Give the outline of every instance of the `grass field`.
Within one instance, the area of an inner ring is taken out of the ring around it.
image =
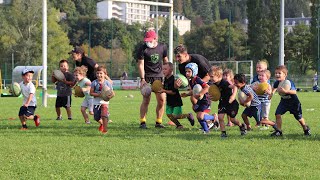
[[[312,137],[304,137],[302,129],[290,114],[284,115],[283,128],[284,136],[280,138],[269,137],[270,131],[262,131],[255,129],[242,137],[237,127],[228,127],[228,138],[220,139],[220,132],[213,131],[210,135],[205,135],[200,132],[198,122],[194,127],[190,126],[187,120],[181,120],[186,130],[177,130],[173,127],[154,129],[155,113],[155,96],[152,97],[147,118],[148,130],[139,129],[139,109],[141,98],[139,91],[117,91],[110,104],[110,110],[112,122],[109,127],[109,132],[106,136],[99,133],[97,123],[85,124],[79,109],[82,99],[73,97],[72,108],[74,121],[66,120],[66,111],[62,110],[64,119],[57,122],[54,107],[55,98],[48,98],[48,108],[41,107],[41,99],[37,99],[39,106],[36,111],[41,117],[41,125],[36,129],[32,121],[28,121],[29,131],[20,131],[20,123],[17,114],[23,99],[10,97],[0,98],[0,105],[1,109],[0,120],[0,179],[320,179],[319,160],[320,148],[319,115],[319,93],[307,92],[300,92],[298,95],[302,103],[304,116],[312,131]],[[278,95],[273,98],[270,115],[274,120],[274,112],[279,100]],[[189,112],[191,108],[189,99],[184,99],[184,112]],[[212,108],[216,113],[217,103],[213,103]],[[126,98],[130,94],[135,96],[132,98]],[[169,121],[164,117],[164,122]],[[251,124],[255,124],[253,119]]]

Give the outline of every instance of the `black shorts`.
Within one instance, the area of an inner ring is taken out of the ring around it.
[[[218,109],[218,114],[226,114],[230,116],[231,118],[235,118],[238,113],[239,107],[239,105],[237,101],[235,101],[237,100],[233,101],[230,105],[229,102],[219,102]]]
[[[63,108],[71,107],[71,96],[57,96],[55,106],[56,108],[65,107]]]
[[[300,101],[287,101],[281,100],[276,110],[275,115],[282,115],[286,113],[288,111],[292,114],[293,114],[296,120],[300,120],[302,117],[302,109]]]
[[[28,117],[32,115],[34,115],[35,110],[36,108],[35,106],[31,106],[25,107],[26,106],[21,106],[19,112],[18,116],[22,116],[24,115]]]

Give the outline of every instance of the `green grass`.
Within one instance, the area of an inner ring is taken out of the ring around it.
[[[165,129],[157,129],[153,127],[155,119],[155,96],[152,97],[147,118],[148,130],[139,130],[139,108],[142,97],[138,91],[117,91],[110,104],[110,110],[112,122],[109,127],[109,134],[101,135],[98,131],[98,125],[95,121],[89,125],[85,124],[79,109],[82,99],[73,97],[72,108],[74,120],[70,121],[66,120],[66,111],[62,109],[64,120],[57,122],[54,106],[55,98],[48,98],[48,107],[39,106],[36,111],[41,117],[41,125],[36,129],[32,121],[28,121],[29,131],[19,131],[20,125],[17,114],[23,99],[10,97],[0,98],[1,113],[0,118],[0,179],[318,179],[320,175],[318,154],[320,153],[319,142],[319,93],[307,92],[298,94],[302,104],[305,119],[310,126],[313,133],[311,137],[304,137],[302,129],[290,114],[286,114],[283,119],[284,138],[273,138],[269,136],[270,131],[260,131],[255,129],[242,138],[237,127],[228,127],[228,139],[220,139],[220,132],[213,131],[210,135],[202,135],[198,129],[199,125],[191,127],[186,119],[180,122],[187,128],[180,131],[171,126]],[[272,102],[270,119],[274,119],[274,112],[279,100],[279,96],[275,96]],[[188,97],[184,102],[184,112],[192,111]],[[217,103],[213,103],[212,108],[216,113]],[[133,93],[134,98],[124,97]],[[164,117],[164,122],[169,121]],[[40,98],[37,104],[41,104]],[[254,125],[254,119],[250,121]],[[242,113],[243,108],[238,112]]]

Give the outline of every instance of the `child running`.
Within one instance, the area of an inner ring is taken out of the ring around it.
[[[68,120],[72,120],[71,103],[72,90],[71,87],[73,87],[75,83],[74,77],[72,73],[69,72],[69,68],[68,61],[63,59],[59,62],[59,66],[62,73],[63,73],[65,77],[66,78],[61,81],[56,79],[52,73],[52,82],[55,83],[56,83],[57,92],[57,96],[55,104],[55,107],[57,116],[56,120],[62,120],[61,106],[62,108],[63,106],[66,110],[68,118]]]
[[[171,121],[175,123],[177,129],[183,129],[183,125],[181,125],[178,119],[182,119],[187,118],[192,126],[194,126],[194,118],[192,113],[184,114],[182,114],[182,109],[183,103],[180,95],[179,90],[174,87],[174,79],[175,81],[173,74],[173,65],[171,62],[167,62],[165,63],[164,63],[162,68],[164,76],[165,76],[164,84],[164,88],[159,91],[159,93],[166,93],[166,113],[168,117]]]
[[[230,85],[233,85],[234,83],[234,74],[232,70],[230,69],[225,69],[223,72],[223,79],[229,82]],[[227,115],[227,117],[228,121],[227,126],[234,126],[234,124],[233,124],[229,115]],[[236,91],[237,93],[237,88]]]
[[[260,126],[260,119],[261,103],[257,95],[249,85],[246,85],[246,79],[244,74],[236,74],[234,78],[234,85],[238,87],[247,97],[245,101],[244,102],[240,102],[241,105],[246,107],[242,114],[242,118],[247,127],[248,132],[249,131],[252,130],[248,117],[254,117],[254,118],[256,121],[256,125],[257,127]],[[249,102],[251,102],[249,107],[248,104]]]
[[[76,67],[74,70],[74,75],[76,82],[77,80],[77,85],[81,88],[83,93],[84,93],[85,97],[81,105],[81,112],[84,118],[86,124],[90,124],[91,123],[89,119],[89,117],[86,111],[86,109],[89,109],[89,114],[91,115],[95,114],[93,112],[93,97],[91,96],[90,95],[91,81],[86,77],[86,73],[87,69],[83,67]]]
[[[109,110],[108,104],[109,106],[109,100],[115,95],[111,84],[107,79],[106,81],[107,72],[106,68],[102,66],[99,66],[96,71],[96,77],[98,78],[91,83],[90,95],[94,97],[93,101],[94,107],[94,119],[100,124],[99,129],[103,134],[106,134],[108,131]],[[105,86],[109,87],[112,91],[112,92],[108,97],[108,101],[104,101],[101,97],[101,94],[102,90]]]
[[[190,89],[188,93],[182,93],[181,95],[182,97],[193,96],[196,100],[197,98],[197,103],[193,105],[193,110],[196,112],[198,121],[200,124],[202,128],[204,134],[208,134],[210,131],[206,121],[213,121],[217,119],[213,115],[209,115],[210,109],[211,101],[209,98],[208,92],[209,86],[207,83],[202,81],[200,77],[197,76],[198,72],[198,65],[195,63],[189,63],[185,66],[186,76],[188,80],[189,78],[189,83]],[[202,89],[199,94],[193,94],[193,90],[192,90],[196,84],[197,84],[201,85]]]
[[[285,66],[282,65],[277,67],[275,71],[275,75],[276,81],[273,86],[273,92],[278,91],[279,95],[281,92],[281,99],[275,113],[276,119],[277,129],[270,135],[273,136],[281,136],[283,135],[282,130],[282,117],[280,117],[288,111],[292,114],[293,114],[295,118],[300,124],[304,132],[305,137],[306,136],[310,136],[311,132],[310,128],[306,125],[304,118],[302,116],[302,109],[301,104],[298,98],[295,85],[294,85],[293,81],[289,80],[291,84],[290,90],[286,90],[278,85],[287,79],[288,71]]]
[[[225,129],[224,118],[225,114],[227,114],[230,118],[231,122],[232,122],[240,128],[241,135],[245,135],[246,133],[246,129],[244,124],[242,124],[235,118],[238,112],[239,106],[238,102],[236,101],[237,87],[233,85],[231,85],[229,81],[223,79],[223,72],[221,68],[217,66],[212,66],[209,72],[210,79],[213,83],[217,85],[220,90],[221,94],[221,97],[219,101],[218,110],[218,116],[220,127],[221,133],[221,137],[223,138],[227,137],[227,134]]]
[[[34,120],[36,128],[40,125],[40,116],[38,115],[34,115],[36,109],[36,105],[37,103],[35,94],[36,90],[36,89],[32,81],[33,76],[34,72],[33,70],[25,69],[24,69],[22,73],[22,77],[23,81],[19,83],[22,92],[23,98],[23,104],[20,108],[19,113],[18,115],[21,122],[22,126],[21,130],[27,130],[28,128],[26,122],[29,119]]]

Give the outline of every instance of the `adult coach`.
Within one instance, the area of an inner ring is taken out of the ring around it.
[[[78,67],[85,66],[83,67],[87,68],[87,78],[91,81],[95,80],[96,78],[95,70],[97,69],[99,65],[92,59],[86,56],[84,50],[80,47],[76,47],[71,51],[68,53],[72,55],[73,60],[75,60],[77,68]],[[110,82],[112,83],[112,81],[107,75],[106,79]]]
[[[180,73],[186,76],[185,71],[185,66],[189,63],[196,63],[198,66],[198,76],[203,80],[201,81],[208,82],[210,79],[210,77],[208,73],[210,69],[211,65],[210,65],[208,60],[203,56],[198,54],[188,54],[187,49],[184,45],[180,44],[174,50],[176,60],[179,64],[178,66]],[[179,78],[175,83],[175,85],[177,88],[181,86],[182,84],[181,80]],[[196,99],[192,98],[192,95],[191,97],[191,101],[194,105],[196,103]]]
[[[167,46],[162,43],[158,43],[158,37],[155,31],[150,30],[146,32],[144,39],[144,43],[139,49],[137,53],[137,63],[139,74],[141,79],[140,86],[141,88],[144,84],[148,83],[152,84],[156,80],[162,81],[163,79],[162,67],[163,63],[168,62],[167,51]],[[157,102],[156,111],[156,121],[155,128],[163,128],[162,119],[164,111],[165,97],[165,93],[159,93],[155,92]],[[147,129],[146,122],[146,114],[148,110],[148,106],[150,102],[151,95],[147,97],[143,96],[143,100],[140,107],[140,128]]]

